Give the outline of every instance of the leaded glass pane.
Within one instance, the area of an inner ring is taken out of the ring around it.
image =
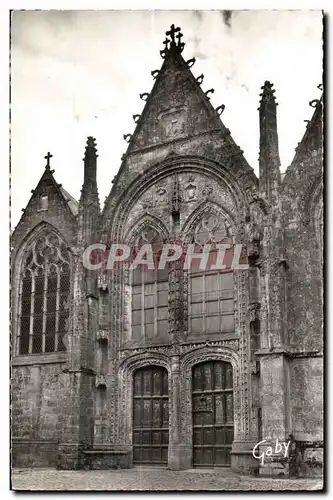
[[[20,326],[20,354],[28,354],[29,350],[29,342],[30,322],[30,316],[23,316],[21,317]]]
[[[46,333],[47,335],[51,335],[55,333],[56,329],[56,315],[54,314],[48,314],[46,317]]]
[[[45,352],[54,352],[55,348],[55,339],[54,335],[45,334]]]
[[[53,293],[48,293],[47,296],[47,313],[51,313],[56,311],[57,294]]]
[[[45,279],[43,275],[35,278],[35,290],[34,290],[36,295],[40,295],[44,293],[44,283]]]
[[[33,338],[32,348],[32,352],[35,353],[41,353],[42,351],[42,334],[37,334],[39,335],[33,335],[32,340]]]
[[[60,313],[59,312],[59,317],[58,330],[61,332],[67,332],[68,328],[68,323],[69,315],[68,311],[64,311]]]
[[[31,297],[30,297],[26,299],[22,299],[21,308],[21,315],[24,316],[30,316],[31,310]]]

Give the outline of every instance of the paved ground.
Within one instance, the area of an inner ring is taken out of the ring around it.
[[[256,490],[322,490],[322,479],[299,479],[293,480],[281,479],[258,478],[235,475],[231,471],[211,470],[201,470],[173,471],[162,469],[135,468],[126,470],[90,471],[59,471],[52,469],[14,469],[12,473],[12,489],[17,490],[99,490],[121,490],[125,491],[136,490],[161,490],[168,491],[181,490],[185,491],[192,490],[202,491],[213,490],[239,490],[243,491]]]

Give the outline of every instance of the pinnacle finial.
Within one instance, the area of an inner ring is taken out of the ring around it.
[[[166,38],[163,43],[164,45],[164,49],[160,51],[161,58],[165,58],[168,53],[172,51],[175,51],[180,53],[184,50],[185,43],[181,41],[183,35],[181,31],[180,27],[176,27],[173,23],[170,28],[170,30],[166,31]]]
[[[89,157],[95,156],[95,157],[99,156],[95,153],[97,153],[96,139],[91,136],[88,136],[87,139],[85,151],[85,159]]]
[[[47,160],[47,162],[45,168],[45,169],[49,171],[50,169],[50,160],[53,156],[49,151],[46,156],[43,158]]]
[[[261,103],[266,103],[270,101],[274,102],[277,106],[277,103],[275,103],[275,98],[274,93],[276,92],[274,88],[273,90],[273,83],[272,83],[267,80],[266,80],[264,84],[261,88],[262,89],[262,93],[259,94],[261,98]]]
[[[175,28],[174,24],[172,24],[169,31],[166,32],[166,35],[171,37],[171,43],[175,44],[175,34],[179,32],[180,32],[180,27]]]
[[[87,139],[87,147],[91,147],[96,148],[96,139],[91,136],[88,136]]]

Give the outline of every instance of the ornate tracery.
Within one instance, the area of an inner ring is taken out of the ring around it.
[[[68,330],[70,287],[70,253],[62,239],[55,232],[48,230],[44,230],[28,247],[24,253],[23,260],[19,301],[19,312],[17,354],[35,354],[62,351],[66,350],[63,339]]]

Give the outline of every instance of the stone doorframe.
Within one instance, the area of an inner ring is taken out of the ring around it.
[[[136,354],[132,355],[120,363],[118,374],[118,381],[119,385],[118,400],[117,445],[130,453],[130,461],[132,465],[133,457],[132,443],[133,435],[133,375],[135,370],[147,366],[155,365],[166,368],[168,372],[169,410],[169,441],[168,468],[176,470],[191,468],[193,451],[192,392],[192,367],[200,362],[217,360],[231,363],[233,370],[234,425],[234,441],[240,440],[241,417],[241,402],[242,398],[239,369],[240,365],[238,353],[229,347],[221,346],[208,346],[191,350],[183,355],[173,353],[167,354],[154,351]]]
[[[154,365],[165,368],[168,372],[168,385],[169,407],[169,437],[171,427],[172,415],[173,411],[171,399],[171,367],[170,358],[166,354],[153,352],[145,352],[130,356],[120,363],[118,374],[118,388],[119,386],[118,396],[117,427],[118,431],[116,439],[117,445],[130,453],[130,464],[133,464],[133,450],[132,446],[133,438],[133,376],[135,371],[141,368]]]
[[[234,417],[234,441],[240,441],[241,417],[241,403],[242,397],[240,383],[240,360],[237,352],[230,348],[223,346],[216,346],[208,347],[195,349],[182,356],[180,360],[181,383],[180,384],[180,396],[181,406],[180,411],[181,415],[180,422],[180,436],[183,450],[180,468],[191,468],[193,463],[193,424],[192,401],[192,370],[193,366],[199,363],[207,361],[222,361],[231,363],[233,370],[233,395]]]

